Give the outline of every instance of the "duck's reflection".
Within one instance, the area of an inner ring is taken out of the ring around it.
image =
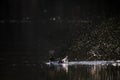
[[[64,64],[60,65],[49,65],[50,69],[54,69],[53,68],[57,71],[59,72],[62,71],[66,71],[64,72],[68,73],[68,64]]]
[[[68,64],[63,64],[62,67],[68,74]]]

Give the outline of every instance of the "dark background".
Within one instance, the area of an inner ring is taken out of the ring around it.
[[[47,53],[49,49],[50,50],[53,49],[58,50],[58,52],[64,49],[67,49],[69,45],[69,39],[70,41],[72,37],[73,39],[72,33],[76,30],[74,26],[75,23],[69,24],[73,27],[71,28],[69,27],[67,22],[74,20],[76,20],[76,18],[80,18],[84,20],[85,19],[90,18],[90,20],[88,21],[95,20],[96,15],[102,17],[100,16],[107,18],[119,16],[120,12],[120,8],[119,3],[117,0],[110,1],[112,0],[1,0],[0,3],[0,47],[1,51],[20,51],[25,50],[29,51],[33,50],[35,51],[42,52],[42,51]],[[88,32],[86,31],[86,33],[90,33]]]

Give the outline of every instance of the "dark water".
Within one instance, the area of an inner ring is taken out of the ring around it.
[[[53,65],[49,66],[51,65],[47,65],[42,61],[35,62],[37,61],[35,61],[33,62],[29,60],[17,61],[17,58],[15,61],[10,62],[12,61],[5,61],[5,60],[1,58],[0,67],[0,80],[120,80],[120,66],[118,65],[69,65],[71,66],[65,65],[56,65],[58,66]]]

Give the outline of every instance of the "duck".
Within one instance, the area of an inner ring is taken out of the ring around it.
[[[59,64],[68,63],[68,56],[64,57],[64,58],[60,60],[56,60],[54,57],[50,57],[49,59],[49,63],[52,64]]]

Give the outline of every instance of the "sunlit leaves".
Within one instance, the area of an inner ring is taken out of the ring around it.
[[[90,23],[82,24],[78,27],[77,31],[73,34],[74,38],[72,44],[69,49],[69,50],[71,54],[69,55],[75,55],[80,58],[81,58],[81,56],[85,58],[82,58],[82,59],[91,57],[92,60],[93,59],[116,59],[120,57],[118,57],[120,54],[120,35],[119,37],[120,31],[120,18],[118,17],[112,17],[114,18],[104,19],[98,23],[95,23],[93,20],[91,24]],[[92,57],[90,56],[94,56]]]

